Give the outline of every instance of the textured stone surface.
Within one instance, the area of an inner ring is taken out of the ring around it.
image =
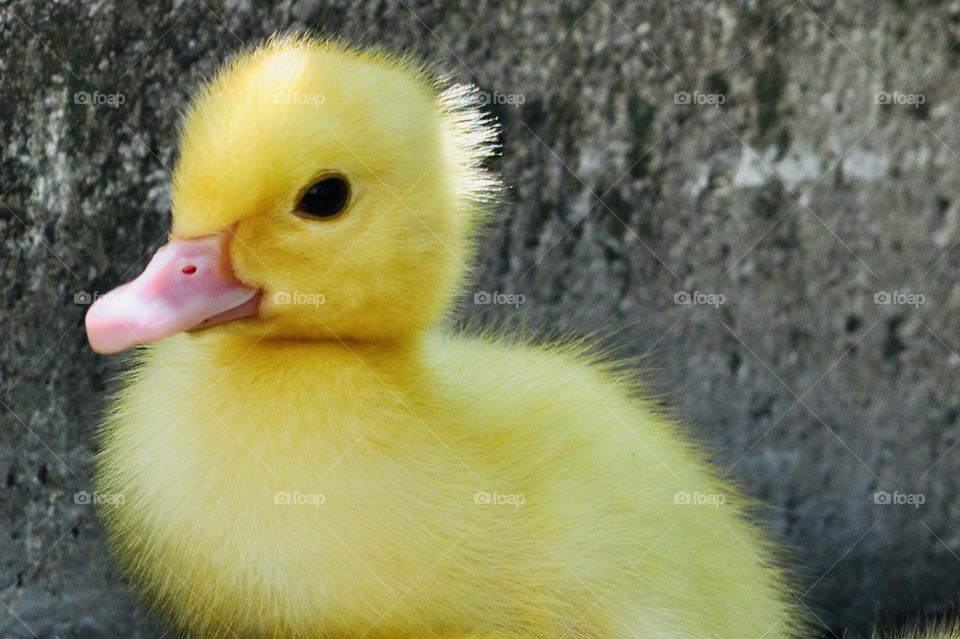
[[[94,427],[115,362],[96,357],[86,347],[75,293],[103,291],[135,272],[164,236],[178,112],[185,98],[224,54],[279,29],[300,24],[418,52],[488,91],[504,127],[502,167],[513,190],[482,247],[474,290],[524,294],[524,306],[476,306],[467,292],[460,314],[464,321],[603,335],[629,355],[645,354],[646,376],[746,491],[770,504],[765,516],[774,535],[792,546],[803,598],[829,627],[863,629],[877,619],[899,621],[955,603],[960,580],[960,396],[960,290],[955,275],[960,264],[960,130],[955,124],[960,77],[960,2],[709,1],[444,2],[186,0],[156,3],[23,0],[0,4],[0,309],[0,635],[15,637],[160,637],[164,627],[144,614],[112,567],[92,507],[73,498],[89,486]],[[924,496],[921,506],[875,504],[877,490]],[[874,303],[880,291],[924,295],[920,305]],[[723,305],[673,303],[679,291],[696,292]],[[689,104],[677,104],[677,92],[691,93]]]

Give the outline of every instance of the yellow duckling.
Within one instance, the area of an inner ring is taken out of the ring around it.
[[[494,129],[474,107],[470,91],[442,84],[405,59],[304,37],[281,37],[235,59],[200,93],[186,117],[173,190],[172,238],[138,279],[99,299],[86,316],[89,341],[104,354],[143,344],[104,426],[97,489],[124,497],[105,501],[104,520],[123,564],[145,595],[186,633],[198,637],[542,639],[730,639],[796,637],[802,625],[761,533],[744,519],[744,501],[712,471],[680,431],[622,376],[571,346],[540,347],[499,338],[465,336],[437,327],[461,286],[476,229],[497,181],[480,166],[494,142]]]

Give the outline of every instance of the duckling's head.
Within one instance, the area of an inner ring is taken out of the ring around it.
[[[339,42],[282,36],[234,59],[198,94],[185,118],[172,191],[172,236],[139,278],[98,299],[87,315],[88,338],[96,350],[109,353],[200,327],[267,337],[325,340],[402,340],[435,323],[449,307],[470,257],[471,238],[486,202],[496,189],[496,181],[481,165],[494,148],[495,128],[475,109],[472,91],[459,85],[444,89],[429,72],[404,58],[358,50]]]

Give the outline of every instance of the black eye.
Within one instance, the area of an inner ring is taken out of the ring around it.
[[[297,205],[297,213],[305,217],[316,219],[326,219],[334,217],[343,211],[349,201],[350,189],[346,180],[338,176],[331,176],[323,179],[310,186],[302,195]]]

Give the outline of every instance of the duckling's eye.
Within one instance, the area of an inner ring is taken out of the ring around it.
[[[339,176],[329,176],[311,185],[302,195],[297,205],[297,213],[302,216],[313,219],[328,219],[336,216],[343,211],[349,201],[350,189],[346,180]]]

